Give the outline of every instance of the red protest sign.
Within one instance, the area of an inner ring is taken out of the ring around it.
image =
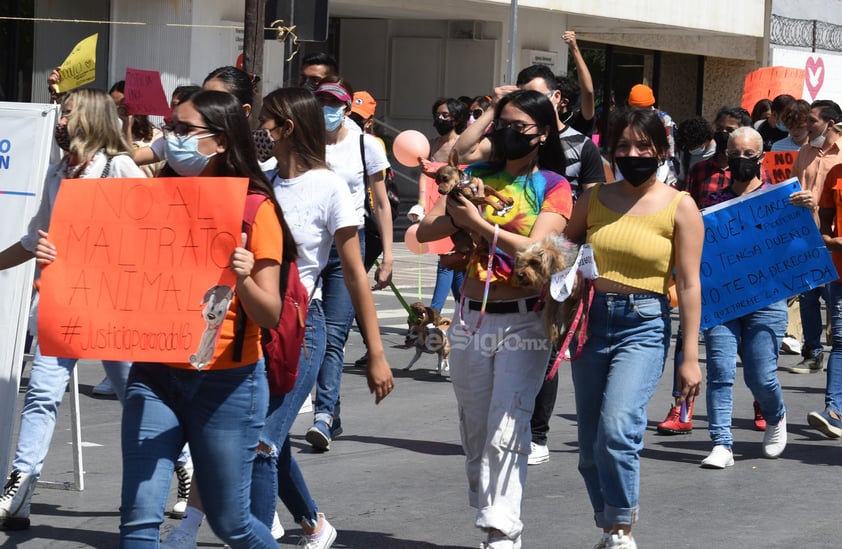
[[[763,161],[763,165],[768,171],[771,176],[773,183],[779,183],[790,178],[791,169],[798,151],[783,151],[781,152],[766,152]]]
[[[763,68],[750,72],[745,79],[741,106],[748,111],[751,112],[755,104],[762,99],[773,99],[780,94],[789,94],[799,100],[802,96],[805,73],[804,69],[800,69],[776,66]]]
[[[155,115],[168,116],[171,110],[162,86],[159,72],[129,68],[127,68],[125,81],[124,100],[129,115]]]
[[[230,254],[241,242],[241,227],[248,180],[244,178],[184,178],[148,179],[78,179],[62,181],[50,221],[50,239],[59,251],[55,261],[43,269],[39,310],[39,342],[46,355],[64,357],[186,363],[199,344],[206,325],[202,312],[204,297],[211,288],[235,285],[235,275],[229,270]]]

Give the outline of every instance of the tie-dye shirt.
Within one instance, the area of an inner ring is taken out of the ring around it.
[[[481,178],[485,187],[489,187],[514,200],[513,207],[502,216],[498,216],[489,206],[485,206],[481,213],[484,218],[499,225],[501,230],[525,236],[529,235],[540,212],[552,212],[569,219],[572,209],[572,195],[570,183],[562,176],[549,170],[539,170],[527,176],[520,176],[513,178],[503,170],[501,164],[479,163],[466,168],[466,173]],[[509,282],[514,264],[514,258],[498,247],[495,251],[491,276],[491,282]],[[483,281],[487,280],[487,253],[474,253],[467,267],[467,276]]]

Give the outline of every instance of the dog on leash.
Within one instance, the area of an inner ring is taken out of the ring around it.
[[[518,287],[533,288],[542,292],[544,302],[543,321],[546,332],[553,344],[560,340],[562,335],[570,325],[576,310],[575,300],[570,298],[561,303],[549,296],[549,286],[552,275],[570,267],[575,263],[579,247],[560,235],[550,234],[539,241],[530,244],[516,254],[512,280]]]
[[[407,341],[412,341],[412,344],[415,348],[415,355],[404,369],[409,371],[419,359],[423,353],[436,354],[438,357],[438,361],[436,373],[440,376],[449,370],[449,363],[448,358],[451,347],[446,333],[451,323],[449,319],[441,319],[439,325],[427,324],[415,324],[410,327],[410,331],[407,337]]]
[[[435,172],[424,172],[424,174],[436,181],[440,195],[463,196],[478,207],[490,206],[499,217],[506,214],[512,207],[514,202],[512,198],[508,197],[489,187],[483,187],[483,194],[479,190],[481,179],[467,174],[459,168],[459,161],[458,154],[454,148],[448,157],[448,164],[442,166]],[[451,236],[456,251],[463,254],[470,254],[477,246],[476,239],[466,231],[460,229]]]

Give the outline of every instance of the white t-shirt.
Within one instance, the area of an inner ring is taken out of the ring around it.
[[[324,169],[313,169],[300,176],[290,179],[277,178],[277,172],[267,173],[278,201],[281,206],[285,220],[297,244],[298,258],[297,263],[301,279],[308,292],[312,292],[315,281],[327,262],[334,234],[338,229],[359,226],[348,186],[332,171]],[[321,297],[318,293],[313,297]]]
[[[30,221],[27,232],[20,240],[23,247],[30,252],[34,252],[40,237],[38,230],[49,231],[50,220],[55,201],[62,180],[66,178],[64,170],[67,163],[66,157],[57,163],[50,166],[45,179],[41,202],[35,215]],[[146,178],[146,174],[137,166],[129,155],[122,154],[113,157],[109,169],[104,176],[110,178]],[[84,178],[101,178],[106,165],[107,157],[101,150],[92,159],[79,177]]]
[[[375,174],[390,167],[389,163],[383,148],[373,135],[347,132],[342,141],[326,147],[326,161],[331,170],[344,180],[350,190],[359,226],[364,225],[364,210],[365,186],[360,145],[360,135],[364,135],[364,140],[366,167],[366,173]]]

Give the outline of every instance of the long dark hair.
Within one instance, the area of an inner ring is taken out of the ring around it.
[[[288,119],[293,123],[293,133],[286,139],[302,164],[308,169],[328,168],[325,157],[326,153],[326,137],[324,117],[318,101],[310,91],[304,88],[291,87],[277,89],[265,97],[263,101],[262,113],[272,117],[277,126],[283,126]]]
[[[606,144],[608,148],[611,162],[613,169],[616,147],[625,129],[629,126],[635,132],[650,138],[659,159],[664,160],[669,150],[669,144],[663,123],[655,110],[648,108],[629,108],[627,109],[619,109],[613,113],[609,123],[608,138]]]
[[[537,160],[539,168],[553,171],[561,175],[565,174],[566,166],[557,128],[558,128],[557,116],[552,104],[548,98],[540,92],[528,90],[517,90],[501,98],[495,109],[495,123],[499,119],[503,109],[510,104],[520,110],[535,120],[538,132],[545,132],[549,133],[542,147],[540,145]],[[492,155],[496,157],[494,150]]]
[[[249,181],[249,192],[266,196],[274,205],[283,233],[283,261],[291,261],[297,258],[297,246],[290,230],[285,221],[281,207],[275,196],[270,183],[258,164],[252,135],[238,98],[229,93],[217,91],[203,90],[189,97],[184,103],[191,103],[210,130],[226,136],[227,144],[225,151],[219,154],[216,163],[215,177],[247,177]]]

